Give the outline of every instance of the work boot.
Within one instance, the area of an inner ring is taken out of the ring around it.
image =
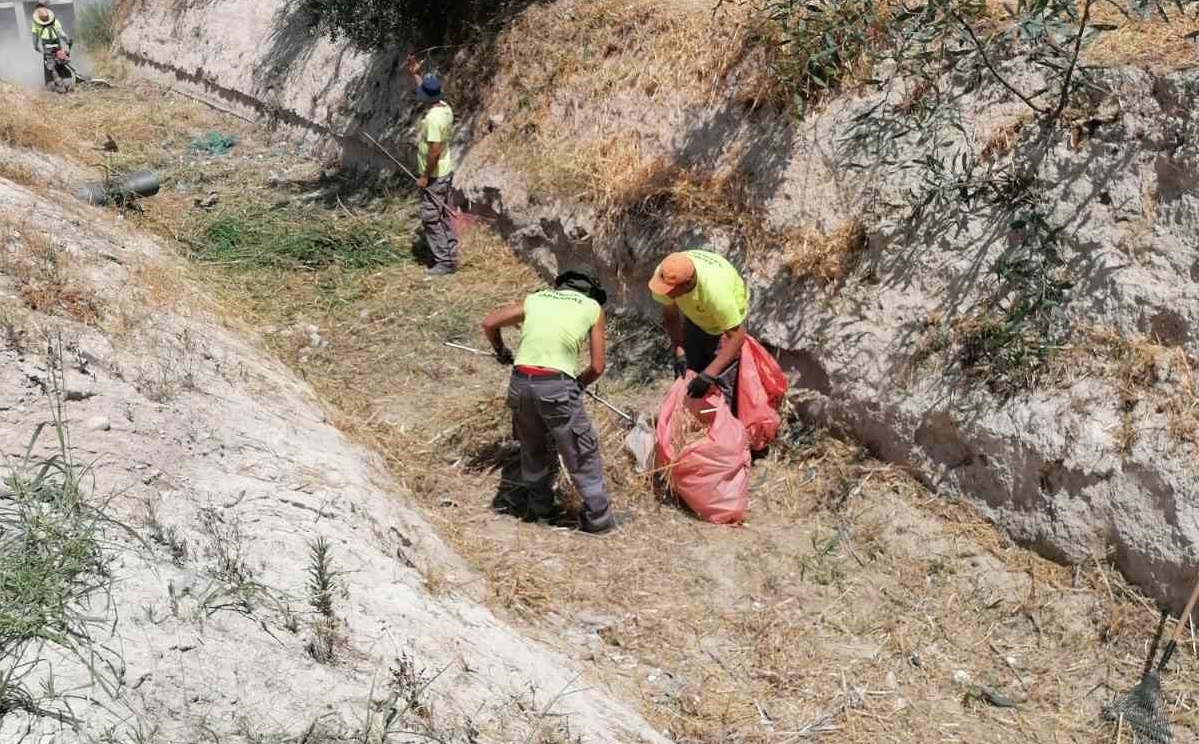
[[[619,526],[618,520],[610,508],[598,517],[591,517],[585,514],[581,516],[579,530],[586,533],[598,535],[610,532]]]
[[[425,272],[425,279],[427,280],[450,275],[455,273],[457,267],[452,265],[444,264],[439,264],[432,267]]]
[[[530,501],[521,517],[523,521],[531,522],[548,521],[553,522],[560,518],[562,511],[561,507],[552,500],[548,501],[535,499]]]

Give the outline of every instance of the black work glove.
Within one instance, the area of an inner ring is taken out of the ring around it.
[[[685,354],[674,357],[673,364],[673,370],[676,379],[684,377],[686,374],[687,368],[687,359]]]
[[[687,391],[689,397],[697,399],[704,397],[716,382],[715,378],[705,373],[701,373],[692,380],[688,385]]]
[[[495,352],[496,361],[503,366],[509,366],[514,364],[514,356],[511,350],[506,347],[504,347]]]

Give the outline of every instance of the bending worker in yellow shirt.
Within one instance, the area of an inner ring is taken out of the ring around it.
[[[580,529],[593,533],[604,533],[615,526],[604,481],[597,434],[583,407],[581,397],[583,389],[597,380],[605,370],[605,317],[602,308],[607,296],[597,279],[582,272],[568,271],[555,278],[555,288],[540,291],[512,304],[492,311],[484,320],[484,332],[501,364],[515,364],[506,399],[512,411],[514,435],[520,443],[521,477],[529,493],[528,503],[513,503],[519,516],[535,519],[552,517],[556,510],[553,488],[558,472],[559,454],[583,502]],[[500,329],[521,324],[519,352],[514,356],[504,343]],[[580,355],[585,341],[589,350],[589,366],[576,376]]]
[[[698,374],[688,387],[689,396],[702,398],[714,384],[719,387],[731,409],[735,412],[735,390],[741,350],[745,340],[749,294],[745,282],[734,267],[720,255],[704,250],[670,253],[657,268],[648,285],[655,300],[664,305],[665,325],[673,346],[675,375],[682,378],[688,368]]]

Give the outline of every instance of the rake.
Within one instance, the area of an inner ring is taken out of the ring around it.
[[[1118,722],[1118,738],[1126,728],[1133,733],[1133,744],[1171,744],[1172,733],[1161,688],[1161,676],[1174,653],[1189,623],[1190,616],[1199,598],[1199,582],[1197,582],[1155,669],[1152,663],[1156,646],[1155,642],[1140,682],[1126,695],[1116,701],[1105,710],[1106,717]],[[1165,614],[1161,622],[1164,627]]]
[[[612,403],[591,390],[586,388],[582,390],[586,395],[605,407],[625,421],[630,424],[635,424],[635,420],[633,416],[617,407]],[[443,346],[460,350],[477,355],[486,356],[495,356],[493,352],[484,351],[458,343],[446,341]]]
[[[422,189],[427,193],[437,207],[447,214],[455,233],[460,233],[463,229],[485,222],[481,216],[470,214],[449,205],[443,201],[427,188]],[[363,136],[386,156],[409,177],[414,181],[418,180],[415,174],[408,168],[391,152],[368,133],[362,132]]]

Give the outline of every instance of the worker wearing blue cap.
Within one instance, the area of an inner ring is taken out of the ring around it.
[[[407,70],[416,83],[415,95],[418,102],[426,106],[426,112],[418,128],[417,157],[417,186],[421,191],[421,204],[419,213],[433,262],[427,273],[429,277],[447,276],[458,268],[458,240],[451,226],[447,209],[452,189],[454,163],[450,149],[454,118],[452,108],[444,101],[440,80],[434,75],[421,75],[421,62],[412,56],[408,56]]]

